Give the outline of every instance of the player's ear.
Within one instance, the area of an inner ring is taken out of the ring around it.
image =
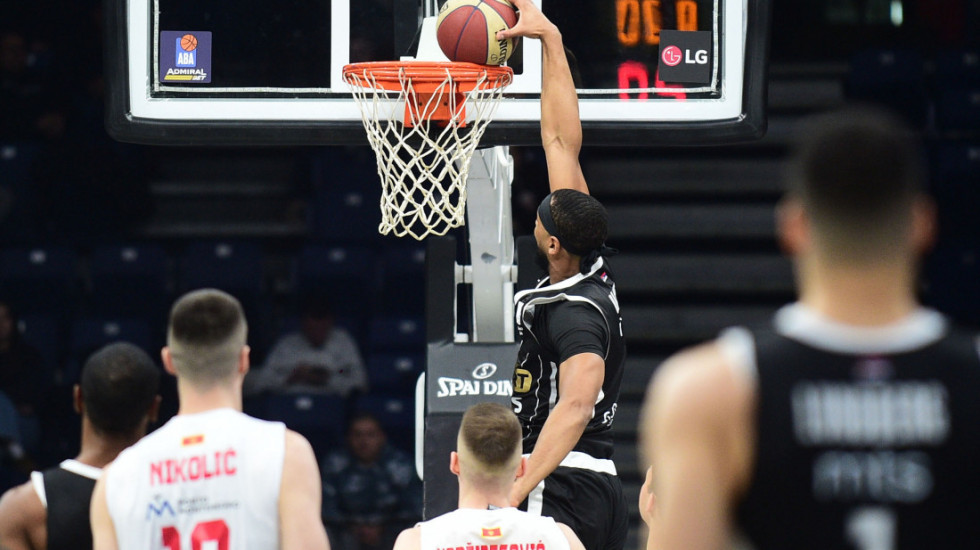
[[[556,254],[562,250],[561,244],[558,238],[549,235],[548,240],[547,250],[549,254]]]
[[[243,376],[248,373],[250,366],[250,347],[246,345],[242,349],[240,353],[238,369],[240,374]]]
[[[459,457],[457,451],[452,451],[450,455],[450,470],[454,475],[459,476],[460,472],[459,467]]]
[[[776,207],[776,225],[779,241],[785,253],[792,256],[800,253],[809,247],[810,237],[809,221],[802,204],[794,198],[783,198]]]
[[[523,477],[527,471],[527,457],[522,456],[516,471],[515,478],[516,479]]]
[[[154,399],[147,412],[147,419],[148,423],[154,423],[158,420],[159,414],[159,409],[162,401],[162,397],[158,394]]]
[[[167,345],[161,349],[161,358],[165,371],[171,375],[176,376],[176,370],[173,364],[172,356],[171,351]]]
[[[81,388],[79,384],[75,384],[73,387],[73,405],[74,411],[78,414],[83,414],[84,408],[84,403]]]
[[[913,249],[917,254],[924,254],[930,250],[935,243],[937,229],[936,224],[936,206],[934,201],[924,195],[916,198],[913,202],[912,207],[911,242]]]

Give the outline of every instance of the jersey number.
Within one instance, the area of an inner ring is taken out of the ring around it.
[[[858,550],[893,550],[896,546],[896,538],[897,522],[894,512],[886,508],[878,507],[866,507],[856,509],[847,516],[845,531],[847,539]]]
[[[197,523],[191,533],[191,550],[229,550],[229,532],[228,527],[224,520],[220,519]],[[181,543],[180,534],[177,528],[173,526],[167,526],[162,529],[162,537],[163,547],[168,550],[181,550]]]

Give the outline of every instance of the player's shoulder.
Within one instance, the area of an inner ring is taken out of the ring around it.
[[[725,343],[719,339],[685,349],[668,358],[657,370],[650,384],[648,400],[659,405],[663,410],[674,410],[681,414],[695,413],[725,415],[744,406],[753,399],[755,390],[754,380],[741,374],[742,370],[736,363],[736,359],[726,349]]]
[[[558,528],[568,541],[570,550],[584,550],[584,546],[583,544],[571,528],[565,524],[560,522],[555,522]]]
[[[23,529],[46,520],[46,510],[31,481],[29,481],[9,489],[0,496],[0,518],[4,518],[0,522],[0,531],[7,532],[11,529]]]
[[[403,530],[397,537],[392,550],[418,550],[421,546],[421,527],[417,525],[416,526],[409,528]]]

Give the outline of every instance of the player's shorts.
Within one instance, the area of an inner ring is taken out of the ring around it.
[[[578,468],[560,466],[544,480],[543,494],[539,487],[532,491],[527,500],[521,505],[521,509],[536,512],[540,509],[541,515],[551,517],[556,521],[568,525],[578,536],[587,550],[622,550],[625,545],[629,527],[629,514],[620,479],[614,475]]]

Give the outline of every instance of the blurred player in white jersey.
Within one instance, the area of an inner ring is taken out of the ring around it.
[[[549,518],[525,512],[510,506],[509,497],[516,478],[525,475],[527,459],[521,456],[522,431],[517,417],[505,406],[493,403],[480,403],[469,408],[463,416],[457,440],[457,451],[451,453],[450,468],[459,480],[459,509],[419,524],[402,532],[396,541],[394,550],[429,550],[495,546],[502,549],[517,546],[547,550],[585,550],[572,529]]]
[[[312,448],[303,437],[278,423],[257,420],[242,413],[242,381],[249,368],[249,349],[246,343],[247,326],[240,304],[231,295],[209,288],[188,293],[175,303],[170,314],[167,346],[161,351],[165,369],[177,377],[180,406],[177,417],[118,456],[95,486],[91,516],[95,550],[165,549],[169,550],[213,548],[217,550],[325,550],[330,547],[320,518],[320,477]]]

